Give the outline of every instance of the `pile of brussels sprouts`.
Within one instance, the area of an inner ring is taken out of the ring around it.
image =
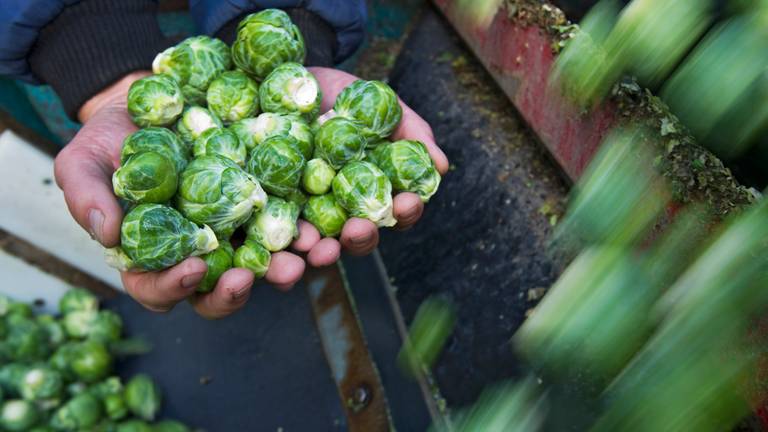
[[[12,301],[0,295],[0,431],[33,431],[38,432],[61,431],[126,432],[186,432],[191,430],[177,421],[166,420],[153,423],[160,407],[162,394],[153,380],[144,374],[135,375],[125,383],[117,376],[112,375],[114,354],[122,342],[122,321],[119,315],[109,310],[99,310],[98,300],[88,290],[74,289],[67,292],[60,300],[60,318],[45,314],[35,315],[29,304]]]
[[[317,80],[302,64],[305,54],[303,37],[284,11],[269,9],[247,16],[239,25],[232,49],[220,40],[205,36],[191,37],[159,54],[153,62],[154,74],[137,81],[130,87],[127,108],[135,124],[142,128],[125,139],[121,155],[121,166],[113,175],[114,192],[128,208],[121,230],[121,246],[107,251],[108,262],[119,269],[158,270],[169,267],[190,256],[201,256],[208,265],[209,271],[198,291],[212,291],[220,275],[232,266],[247,268],[260,278],[266,273],[272,253],[285,249],[298,236],[297,221],[300,216],[315,226],[323,236],[338,236],[348,217],[367,218],[381,227],[394,226],[392,191],[415,191],[425,203],[436,191],[441,179],[423,143],[414,140],[386,141],[401,121],[402,111],[395,92],[383,82],[358,80],[342,91],[331,111],[319,116],[322,94]],[[241,227],[247,235],[243,245],[234,250],[229,239]]]

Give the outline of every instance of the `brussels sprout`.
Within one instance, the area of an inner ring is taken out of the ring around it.
[[[258,117],[254,118],[245,119],[233,124],[230,128],[244,144],[249,152],[268,138],[275,136],[282,136],[289,135],[292,125],[291,119],[289,117],[273,113],[262,113]]]
[[[75,376],[84,382],[89,383],[99,381],[110,374],[112,367],[112,357],[104,344],[98,341],[92,340],[87,340],[76,345],[70,354],[70,367]]]
[[[55,399],[62,395],[63,387],[63,379],[60,373],[54,369],[42,366],[37,366],[26,370],[20,381],[18,390],[20,395],[27,400],[46,400]]]
[[[294,138],[298,144],[298,148],[307,161],[311,159],[314,152],[314,135],[308,123],[301,117],[294,115],[286,115],[291,121],[291,127],[288,133],[288,135]]]
[[[150,128],[141,129],[127,136],[123,142],[121,154],[121,165],[123,165],[132,157],[140,153],[151,152],[161,154],[174,164],[177,173],[181,172],[187,164],[189,157],[189,151],[176,134],[166,128],[156,127],[148,127]]]
[[[291,62],[303,63],[305,55],[304,40],[298,28],[291,21],[289,16],[283,11],[276,9],[267,9],[247,16],[238,25],[236,39],[232,47],[232,55],[234,63],[241,69],[260,81],[264,79],[274,69],[282,63]]]
[[[125,400],[122,394],[110,394],[105,396],[102,400],[103,405],[106,417],[112,420],[120,420],[128,415],[128,409],[126,405]]]
[[[303,192],[299,189],[296,189],[291,191],[288,195],[285,196],[285,200],[290,202],[296,205],[301,211],[308,200],[308,196]]]
[[[401,140],[393,143],[381,145],[371,152],[370,159],[376,165],[388,176],[395,191],[405,191],[417,193],[423,202],[427,202],[437,190],[441,180],[441,176],[437,171],[431,158],[424,144],[418,141],[406,140]]]
[[[0,367],[0,386],[6,395],[18,395],[20,386],[24,376],[27,371],[27,366],[20,363],[9,363]]]
[[[13,301],[6,296],[1,294],[0,295],[0,317],[5,317],[8,313],[10,306],[13,302]]]
[[[217,116],[207,109],[199,106],[192,106],[184,110],[184,111],[176,125],[176,129],[180,137],[187,145],[191,146],[200,135],[207,130],[213,128],[222,128],[223,124]]]
[[[218,75],[231,68],[231,54],[228,46],[221,40],[202,35],[188,38],[177,45],[167,49],[156,56],[152,65],[153,72],[157,74],[164,73],[174,78],[180,86],[188,104],[206,104],[206,91],[211,83]]]
[[[234,259],[234,266],[240,268],[244,268],[252,271],[257,278],[263,277],[267,272],[271,259],[271,253],[259,243],[250,239],[246,239],[243,245],[238,248],[235,252]]]
[[[51,347],[57,347],[66,341],[66,335],[63,327],[53,316],[44,314],[43,315],[39,315],[35,318],[39,326],[42,327],[48,336],[48,342]]]
[[[269,197],[266,207],[253,215],[247,224],[247,237],[258,242],[268,250],[272,252],[276,252],[285,249],[290,244],[292,240],[298,237],[298,233],[297,222],[300,211],[298,204],[275,197]]]
[[[122,318],[115,312],[108,310],[103,310],[98,312],[95,318],[92,322],[88,332],[87,338],[108,343],[120,340],[121,334],[122,334],[123,324]]]
[[[34,315],[33,311],[30,305],[25,303],[17,302],[11,302],[7,307],[6,315],[6,319],[10,319],[13,317],[32,318]]]
[[[160,408],[162,396],[159,388],[155,382],[148,376],[144,374],[137,374],[129,380],[125,386],[124,395],[126,404],[131,413],[140,418],[149,421],[153,420]]]
[[[56,370],[68,381],[74,380],[76,378],[70,364],[76,353],[78,344],[77,342],[67,342],[59,347],[48,360],[49,365]]]
[[[7,348],[13,360],[24,362],[30,362],[44,360],[50,352],[51,346],[47,343],[48,335],[45,329],[33,319],[18,315],[12,315],[7,318],[8,332],[5,342]]]
[[[178,174],[172,162],[161,154],[153,152],[144,152],[132,156],[113,173],[112,182],[115,195],[119,197],[135,203],[160,203],[168,201],[176,192],[178,180]]]
[[[245,145],[241,142],[235,133],[227,129],[212,128],[202,133],[195,142],[193,148],[194,157],[199,157],[209,155],[217,155],[228,158],[240,166],[244,166],[247,153]]]
[[[324,195],[310,197],[303,211],[304,218],[316,227],[322,236],[327,237],[334,237],[339,235],[348,217],[347,213],[343,207],[338,204],[333,194],[329,193]]]
[[[86,289],[82,288],[74,288],[67,291],[59,300],[59,311],[63,314],[65,314],[76,311],[93,311],[98,309],[99,305],[98,298],[92,293]]]
[[[354,120],[362,124],[362,132],[368,141],[373,141],[379,138],[386,138],[393,132],[400,122],[402,115],[402,110],[395,92],[386,84],[380,81],[373,81],[357,80],[343,90],[336,99],[333,110],[336,115]]]
[[[143,421],[134,419],[119,423],[116,428],[116,432],[153,432],[152,427],[147,423]]]
[[[276,67],[264,80],[259,90],[261,109],[268,112],[299,115],[309,120],[313,120],[319,112],[322,95],[319,84],[315,78],[308,70],[298,63],[289,62]]]
[[[136,81],[130,86],[127,98],[127,108],[134,123],[140,127],[171,125],[181,115],[184,105],[184,98],[180,88],[174,79],[167,75],[160,74],[146,77]]]
[[[34,424],[38,422],[40,415],[39,411],[33,403],[25,400],[9,400],[2,404],[2,408],[0,408],[0,427],[5,431],[28,431]]]
[[[218,76],[210,85],[207,91],[207,101],[209,109],[226,123],[232,123],[247,118],[252,117],[259,111],[259,101],[258,84],[241,71],[237,70],[225,72]]]
[[[384,172],[370,162],[359,161],[361,162],[352,162],[342,168],[333,180],[332,185],[333,194],[337,201],[351,216],[369,219],[380,227],[394,226],[397,222],[393,216],[392,185]]]
[[[212,291],[215,287],[220,277],[233,266],[233,261],[234,251],[230,243],[225,240],[219,240],[219,247],[215,250],[201,257],[205,262],[207,266],[206,274],[198,286],[197,291],[203,293]]]
[[[266,140],[252,151],[246,166],[247,170],[257,178],[268,193],[281,197],[285,196],[298,189],[302,173],[306,162],[304,156],[296,148],[296,142],[293,138],[285,136],[275,136]]]
[[[146,270],[160,270],[171,266],[190,256],[201,255],[215,249],[219,245],[214,232],[208,227],[200,228],[185,218],[176,210],[166,206],[155,204],[141,204],[127,214],[123,221],[121,229],[121,249],[130,259],[133,265]]]
[[[152,425],[152,432],[190,432],[190,429],[185,425],[180,422],[172,420],[164,420]]]
[[[181,175],[179,192],[176,198],[176,205],[182,214],[194,222],[209,225],[220,237],[229,238],[235,229],[247,221],[254,209],[260,209],[266,204],[267,196],[258,181],[231,160],[218,156],[203,156],[192,161]]]
[[[316,157],[308,162],[302,176],[302,185],[304,189],[311,194],[316,195],[321,195],[327,193],[330,189],[332,181],[337,172],[324,160]]]
[[[58,430],[71,431],[83,430],[94,426],[98,423],[102,416],[102,409],[100,401],[95,397],[88,393],[82,393],[72,398],[56,411],[51,419],[50,423],[53,428]]]
[[[315,136],[315,157],[321,158],[327,162],[335,169],[339,169],[348,163],[352,161],[362,160],[365,155],[365,149],[366,141],[359,126],[355,121],[341,117],[336,117],[329,120],[322,125]]]
[[[81,382],[74,382],[66,385],[66,394],[72,397],[83,393],[88,391],[88,384]],[[71,379],[76,379],[75,377]]]

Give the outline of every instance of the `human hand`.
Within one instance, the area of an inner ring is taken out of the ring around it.
[[[106,247],[114,247],[120,244],[120,230],[123,213],[113,193],[111,179],[112,174],[119,165],[122,142],[126,136],[136,130],[127,112],[126,97],[130,83],[150,73],[138,72],[128,75],[92,98],[83,105],[78,116],[84,126],[70,143],[60,152],[55,161],[55,176],[57,183],[62,190],[70,212],[76,221],[96,240]],[[207,318],[220,318],[235,311],[246,303],[255,277],[249,270],[237,268],[227,271],[220,279],[212,293],[200,294],[195,292],[207,269],[205,261],[193,256],[171,268],[158,272],[122,272],[121,277],[127,293],[147,308],[154,311],[165,312],[184,299],[189,299],[198,313]],[[305,267],[304,260],[289,251],[274,254],[265,278],[278,288],[287,289],[300,279]]]
[[[360,218],[350,218],[344,226],[339,240],[332,238],[321,238],[320,234],[314,226],[304,221],[299,222],[300,237],[292,245],[296,251],[307,253],[307,259],[310,265],[318,267],[332,264],[338,260],[342,247],[353,255],[365,255],[375,250],[379,239],[377,226],[369,220]],[[436,144],[431,128],[418,114],[401,101],[403,112],[402,121],[391,137],[395,140],[406,139],[417,140],[424,143],[440,174],[444,176],[449,166],[448,159]],[[331,109],[338,94],[347,86],[359,78],[345,72],[333,69],[320,67],[308,68],[317,78],[323,93],[321,112],[325,112]],[[398,222],[397,229],[406,229],[414,225],[422,215],[424,206],[418,195],[408,192],[396,194],[393,201],[394,215]]]

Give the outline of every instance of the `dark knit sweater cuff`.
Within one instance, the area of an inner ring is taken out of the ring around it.
[[[306,53],[305,66],[322,66],[329,67],[333,66],[337,48],[336,33],[330,25],[318,15],[303,8],[291,8],[285,10],[303,35],[306,47]],[[230,45],[234,42],[238,24],[248,14],[243,14],[231,20],[218,31],[215,36]]]
[[[157,3],[149,0],[86,0],[68,7],[42,30],[29,56],[30,69],[37,78],[52,86],[61,99],[68,115],[76,120],[78,109],[91,97],[129,73],[138,70],[149,70],[156,54],[172,44],[162,34],[157,21]]]

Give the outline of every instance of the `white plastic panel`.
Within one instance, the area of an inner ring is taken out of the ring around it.
[[[41,310],[48,313],[56,313],[59,299],[70,286],[64,282],[13,256],[0,249],[0,293],[18,301],[29,303],[39,299],[44,300],[44,305]]]

